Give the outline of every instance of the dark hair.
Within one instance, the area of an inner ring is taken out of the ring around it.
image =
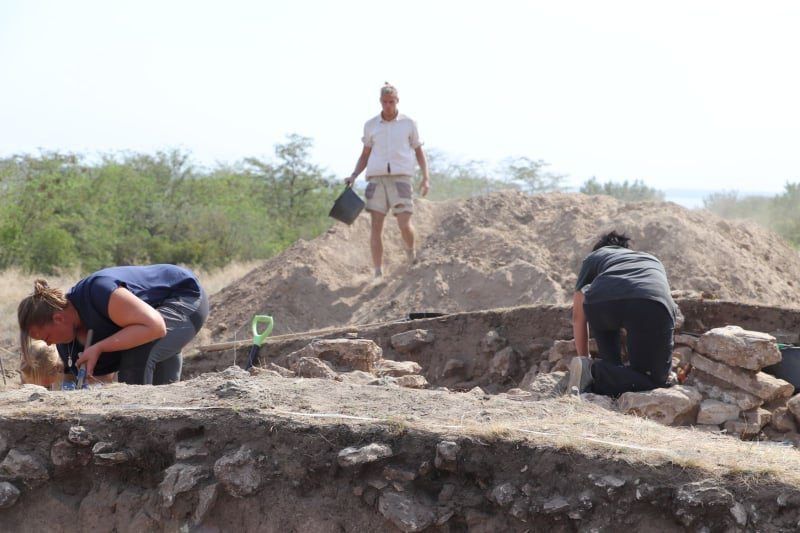
[[[623,233],[618,233],[614,230],[602,236],[595,244],[592,251],[596,251],[600,248],[607,246],[617,246],[625,248],[630,248],[629,244],[630,238]]]

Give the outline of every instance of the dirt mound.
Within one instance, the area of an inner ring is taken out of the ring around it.
[[[665,263],[673,290],[705,291],[719,298],[743,302],[796,307],[800,290],[795,281],[800,278],[800,257],[783,239],[753,224],[727,221],[708,212],[688,210],[670,202],[621,203],[609,197],[569,194],[527,195],[517,192],[501,192],[468,200],[439,203],[420,201],[415,219],[418,235],[418,264],[405,265],[399,234],[390,220],[385,231],[385,254],[388,273],[380,284],[372,279],[368,245],[369,219],[363,215],[351,228],[339,224],[317,239],[300,242],[219,292],[213,299],[209,325],[216,339],[248,338],[247,325],[254,314],[265,313],[276,317],[275,333],[291,333],[330,326],[399,319],[414,311],[456,312],[539,303],[569,303],[581,261],[601,232],[612,229],[623,230],[634,238],[634,248],[653,253]]]

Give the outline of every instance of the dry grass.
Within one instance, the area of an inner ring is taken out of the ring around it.
[[[582,454],[610,457],[630,463],[655,467],[667,464],[703,472],[710,477],[733,477],[744,483],[755,484],[772,480],[795,485],[800,484],[800,450],[791,446],[773,442],[744,441],[722,434],[714,434],[691,427],[671,428],[640,417],[612,412],[597,406],[567,397],[528,403],[528,407],[541,412],[538,416],[512,414],[510,418],[487,425],[472,421],[461,421],[461,433],[485,439],[518,438]]]

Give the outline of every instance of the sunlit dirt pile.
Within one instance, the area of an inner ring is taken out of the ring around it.
[[[419,237],[419,261],[413,266],[404,265],[398,232],[392,220],[388,220],[385,231],[388,272],[383,283],[373,282],[368,249],[369,221],[365,214],[350,228],[339,224],[319,238],[297,244],[212,297],[212,310],[208,325],[214,340],[249,337],[246,327],[254,313],[272,314],[276,320],[275,334],[305,331],[321,327],[399,319],[414,311],[466,311],[538,303],[564,303],[570,300],[580,263],[600,233],[614,228],[632,235],[635,248],[656,254],[665,264],[673,289],[697,291],[735,301],[794,306],[800,299],[800,260],[797,253],[776,235],[751,224],[726,221],[706,211],[691,211],[669,202],[623,203],[608,197],[573,194],[526,195],[515,192],[504,192],[457,202],[435,203],[420,201],[415,219]]]

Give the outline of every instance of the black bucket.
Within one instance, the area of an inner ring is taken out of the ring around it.
[[[352,188],[348,186],[336,200],[329,214],[329,216],[344,223],[349,225],[353,223],[365,206],[365,203]]]
[[[780,349],[782,357],[782,361],[774,365],[769,366],[762,369],[765,372],[790,383],[795,387],[795,393],[800,389],[800,347],[788,345],[781,345]]]

